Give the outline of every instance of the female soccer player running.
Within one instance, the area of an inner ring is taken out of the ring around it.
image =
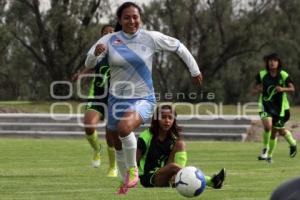
[[[185,143],[180,135],[181,129],[177,124],[176,119],[177,113],[172,109],[171,105],[163,105],[157,107],[151,122],[151,127],[141,133],[138,139],[137,158],[137,162],[139,166],[139,175],[141,184],[145,187],[167,187],[174,184],[174,178],[178,171],[185,167],[187,160],[187,153],[185,149]],[[208,186],[218,189],[222,187],[225,177],[225,169],[222,169],[217,175],[209,176],[205,176],[206,182]]]
[[[85,64],[89,69],[106,56],[108,57],[111,74],[108,105],[109,120],[107,128],[114,133],[114,143],[116,150],[116,158],[120,174],[123,178],[119,192],[122,193],[128,189],[137,185],[138,181],[138,170],[136,162],[136,157],[137,141],[133,131],[146,121],[151,118],[156,103],[152,79],[152,63],[155,52],[164,50],[176,53],[183,61],[187,66],[195,83],[200,86],[202,82],[202,76],[195,60],[191,54],[183,44],[179,40],[165,35],[159,32],[145,30],[141,29],[141,8],[134,3],[130,2],[125,2],[117,9],[118,26],[121,30],[112,34],[100,38],[94,46],[88,52]]]
[[[260,116],[265,129],[263,135],[263,139],[264,147],[261,154],[258,158],[260,160],[265,160],[272,164],[272,156],[277,143],[277,133],[283,136],[290,145],[290,157],[295,157],[297,150],[296,141],[293,137],[290,131],[287,130],[284,125],[288,121],[290,117],[289,104],[287,97],[287,92],[294,92],[295,89],[292,81],[288,73],[282,69],[282,63],[280,57],[275,53],[271,54],[264,57],[266,65],[265,69],[260,71],[256,76],[256,84],[254,88],[253,93],[260,93],[259,102]]]
[[[96,168],[100,166],[101,160],[100,155],[101,147],[98,139],[96,127],[100,119],[103,119],[105,112],[104,105],[107,105],[108,95],[108,89],[109,83],[110,71],[107,58],[104,58],[101,62],[97,63],[94,68],[86,68],[72,77],[73,81],[77,80],[81,75],[91,73],[96,74],[91,83],[89,90],[88,102],[86,107],[86,111],[84,115],[84,120],[86,137],[94,151],[92,161],[92,166]],[[117,175],[116,161],[115,156],[115,152],[113,143],[113,139],[110,132],[106,131],[105,137],[106,137],[108,157],[109,159],[109,167],[107,175],[109,177],[116,177]],[[107,24],[102,27],[101,32],[101,36],[114,32],[114,26]]]

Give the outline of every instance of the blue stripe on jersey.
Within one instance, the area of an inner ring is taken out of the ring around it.
[[[144,81],[148,87],[151,91],[153,90],[153,86],[152,77],[151,73],[144,61],[134,52],[129,48],[115,35],[113,35],[110,39],[110,43],[113,48],[129,63],[140,76]]]

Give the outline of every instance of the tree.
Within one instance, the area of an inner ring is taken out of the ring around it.
[[[233,1],[223,0],[153,0],[148,4],[143,5],[143,20],[146,28],[150,30],[156,30],[177,38],[192,52],[204,76],[204,87],[200,90],[192,86],[188,70],[184,70],[184,64],[178,57],[166,52],[157,55],[153,64],[153,73],[156,92],[160,94],[160,100],[186,101],[195,102],[212,100],[207,97],[207,93],[215,93],[215,102],[233,103],[251,101],[256,101],[256,97],[250,97],[249,92],[255,75],[264,65],[262,58],[265,54],[275,51],[281,55],[287,70],[293,77],[296,87],[300,84],[300,80],[296,79],[300,74],[300,29],[298,25],[300,18],[300,2],[296,0],[265,0]],[[42,99],[49,98],[49,85],[54,81],[68,80],[73,73],[83,66],[87,50],[99,37],[100,18],[105,15],[112,22],[112,13],[109,6],[109,0],[50,0],[50,8],[42,11],[39,0],[1,0],[0,5],[0,79],[0,92],[1,98],[29,98]],[[68,92],[65,87],[58,87],[55,94],[64,94]],[[298,89],[292,100],[296,103],[300,103],[300,94]],[[185,96],[176,96],[183,93]]]
[[[286,41],[286,35],[279,34],[278,25],[285,26],[289,23],[284,22],[280,19],[282,16],[277,1],[270,0],[266,1],[249,1],[249,4],[244,7],[240,6],[239,1],[211,0],[206,1],[190,0],[185,1],[175,0],[165,0],[161,1],[155,0],[148,6],[144,7],[145,13],[144,18],[147,28],[161,31],[179,39],[190,49],[197,61],[204,75],[205,86],[203,90],[216,92],[216,101],[222,100],[226,103],[234,103],[251,99],[249,95],[249,90],[251,86],[249,82],[259,70],[259,66],[263,65],[262,58],[264,54],[276,49],[274,45],[274,40],[278,41],[281,38]],[[154,71],[159,84],[155,87],[162,87],[164,91],[184,91],[189,94],[193,89],[186,73],[182,73],[179,77],[172,71],[180,71],[182,67],[178,60],[166,54],[157,59],[154,65]],[[294,15],[296,11],[294,10],[289,14]],[[296,23],[297,19],[292,21]]]
[[[22,60],[30,58],[31,62],[25,64],[32,75],[30,82],[34,84],[40,82],[41,86],[37,92],[47,91],[49,97],[49,86],[51,82],[56,81],[68,80],[74,72],[84,64],[85,54],[92,43],[99,38],[100,27],[99,22],[100,17],[109,11],[109,5],[107,0],[91,0],[87,1],[83,0],[74,1],[68,0],[51,0],[49,9],[42,11],[39,0],[17,0],[11,2],[5,13],[5,26],[7,30],[20,45],[14,46],[10,46],[11,56],[11,61],[16,60]],[[64,94],[68,92],[66,88],[62,87],[56,87],[55,94]],[[20,49],[17,48],[23,48],[24,52],[23,56],[17,53]]]
[[[9,48],[8,48],[11,43],[12,38],[10,36],[4,25],[5,21],[4,15],[5,11],[5,8],[7,4],[7,1],[0,1],[0,36],[1,34],[0,41],[0,70],[1,68],[0,75],[0,94],[3,98],[4,99],[10,99],[14,97],[15,97],[16,85],[12,80],[11,77],[11,72],[7,66],[8,62],[8,52]]]

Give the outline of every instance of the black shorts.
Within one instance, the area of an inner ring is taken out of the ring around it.
[[[107,114],[107,111],[108,97],[101,99],[88,99],[86,103],[86,108],[85,106],[86,111],[90,110],[94,110],[100,113],[101,113],[103,119]]]
[[[266,112],[260,112],[259,114],[261,118],[262,119],[267,118],[269,118],[267,117],[272,118],[272,124],[274,128],[284,128],[285,123],[290,119],[290,112],[289,110],[285,110],[285,112],[284,116],[273,115]]]
[[[150,172],[152,173],[147,173],[139,177],[140,178],[140,182],[143,187],[155,187],[153,181],[154,181],[155,173],[156,172]]]

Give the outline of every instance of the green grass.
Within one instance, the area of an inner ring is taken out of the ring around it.
[[[84,110],[79,108],[84,108],[83,102],[67,101],[52,101],[54,102],[46,101],[0,101],[0,111],[1,109],[5,110],[6,109],[14,111],[14,110],[18,110],[22,112],[37,113],[51,113],[49,112],[58,113],[78,113],[78,109],[82,111],[82,110]]]
[[[84,139],[48,139],[0,138],[0,200],[6,200],[15,199],[46,200],[50,199],[57,200],[65,199],[71,200],[82,199],[86,200],[135,199],[151,200],[172,199],[185,199],[178,194],[176,190],[169,188],[147,189],[140,187],[130,190],[128,195],[120,197],[115,194],[119,182],[117,178],[108,178],[105,176],[108,164],[107,162],[106,151],[104,151],[101,168],[95,169],[90,166],[91,150]],[[215,190],[208,187],[199,199],[206,200],[267,200],[274,188],[284,181],[299,175],[300,167],[300,163],[299,156],[294,159],[288,158],[288,145],[284,142],[278,144],[274,157],[274,164],[269,164],[263,161],[257,161],[257,154],[262,144],[256,143],[220,142],[187,142],[188,154],[188,165],[196,166],[200,168],[205,174],[210,175],[216,172],[222,167],[226,167],[227,171],[227,177],[224,188],[220,190]]]

